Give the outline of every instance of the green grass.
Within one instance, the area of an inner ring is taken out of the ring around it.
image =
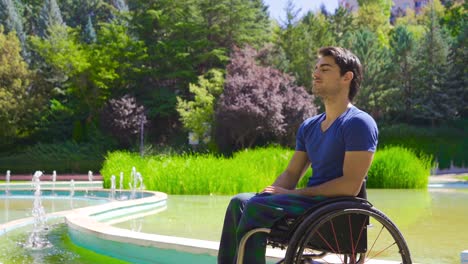
[[[427,188],[429,179],[430,171],[433,166],[432,158],[422,154],[418,157],[413,151],[402,147],[388,147],[376,152],[373,163],[368,173],[368,177],[367,186],[370,188],[385,188],[422,189]]]
[[[261,149],[246,150],[235,153],[232,158],[219,157],[211,154],[193,155],[188,154],[165,156],[151,156],[142,158],[134,153],[117,151],[108,155],[101,171],[105,186],[110,186],[110,178],[113,173],[119,182],[119,173],[124,172],[124,187],[129,188],[130,173],[133,166],[142,174],[146,188],[152,190],[157,190],[172,194],[233,194],[241,192],[260,192],[264,187],[272,184],[276,178],[286,167],[294,151],[276,147],[270,147]]]
[[[143,175],[145,187],[150,190],[156,190],[171,194],[224,194],[228,195],[243,192],[259,192],[266,186],[271,185],[279,174],[284,171],[294,151],[278,147],[269,147],[239,151],[229,158],[207,154],[200,154],[162,155],[142,157],[135,153],[119,151],[109,153],[100,172],[104,179],[104,186],[109,188],[111,175],[116,175],[116,186],[119,187],[119,173],[124,172],[124,189],[129,188],[131,170],[133,166]],[[369,173],[368,187],[373,188],[427,188],[429,170],[431,163],[429,158],[422,160],[408,150],[396,147],[378,151],[374,163]],[[303,188],[312,172],[310,168],[298,185]]]

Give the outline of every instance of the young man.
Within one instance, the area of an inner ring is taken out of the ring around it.
[[[346,196],[356,196],[359,192],[372,161],[377,144],[378,132],[377,125],[371,116],[352,105],[351,102],[358,91],[362,80],[362,67],[358,58],[348,50],[338,47],[328,47],[318,50],[319,58],[313,73],[313,93],[322,99],[325,107],[325,113],[312,117],[303,122],[298,131],[296,141],[296,149],[286,169],[275,181],[271,186],[267,186],[261,194],[239,194],[232,198],[226,212],[218,256],[218,264],[235,264],[238,245],[242,237],[250,230],[261,227],[270,228],[275,221],[286,215],[291,216],[300,215],[319,201],[327,197]],[[266,239],[265,233],[257,233],[248,240],[243,263],[250,264],[265,263]],[[310,165],[313,170],[313,176],[309,180],[306,188],[296,189],[296,185]]]

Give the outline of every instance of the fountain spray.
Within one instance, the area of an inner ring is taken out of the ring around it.
[[[41,200],[41,194],[40,177],[44,174],[40,171],[36,171],[33,176],[32,181],[34,188],[34,199],[33,206],[32,215],[34,219],[33,224],[33,230],[31,233],[25,246],[26,247],[34,249],[41,249],[53,246],[45,237],[44,231],[48,231],[48,227],[46,223],[46,214],[43,206]]]

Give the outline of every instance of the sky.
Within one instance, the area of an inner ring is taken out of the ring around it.
[[[333,13],[338,6],[338,0],[293,0],[294,6],[295,4],[296,9],[301,8],[301,12],[299,14],[299,18],[310,10],[314,11],[320,9],[320,4],[324,3],[328,11]],[[288,0],[262,0],[270,8],[268,8],[271,18],[275,18],[276,20],[280,19],[284,20],[285,12],[284,10]]]

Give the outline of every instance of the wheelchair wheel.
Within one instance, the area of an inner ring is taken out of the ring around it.
[[[354,264],[370,263],[374,260],[391,260],[397,263],[412,264],[408,247],[403,237],[395,225],[383,213],[367,204],[352,202],[340,202],[321,208],[307,217],[297,228],[290,240],[284,261],[285,264],[313,263],[331,263]],[[325,257],[323,253],[327,253]]]

